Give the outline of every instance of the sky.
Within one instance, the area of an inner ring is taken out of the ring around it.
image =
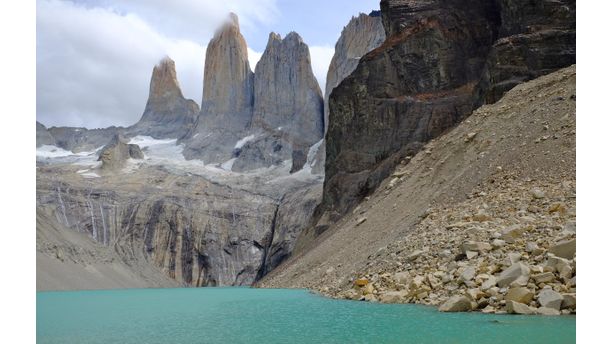
[[[240,18],[241,31],[247,42],[252,71],[263,52],[270,32],[277,32],[283,36],[292,31],[298,32],[310,49],[313,70],[323,91],[328,67],[342,29],[353,16],[379,8],[379,0],[313,0],[307,1],[285,0],[92,0],[37,0],[36,7],[37,120],[47,126],[74,126],[92,128],[130,125],[138,121],[145,107],[152,69],[157,62],[166,55],[176,61],[177,76],[185,96],[201,103],[205,50],[216,29],[231,11]]]

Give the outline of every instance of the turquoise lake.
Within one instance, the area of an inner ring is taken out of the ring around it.
[[[237,288],[186,288],[182,289],[136,289],[99,291],[37,292],[37,343],[220,343],[485,343],[576,343],[576,316],[551,317],[539,316],[487,315],[479,313],[440,313],[435,308],[416,305],[390,305],[327,299],[302,290]]]

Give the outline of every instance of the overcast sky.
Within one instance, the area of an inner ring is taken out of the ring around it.
[[[115,125],[126,126],[135,123],[142,115],[147,97],[152,68],[166,54],[175,60],[179,82],[186,97],[201,102],[205,49],[216,28],[231,10],[240,17],[241,30],[249,47],[249,57],[252,71],[266,45],[269,32],[274,31],[284,36],[291,31],[297,31],[309,46],[314,72],[323,90],[328,66],[334,51],[334,46],[342,29],[353,15],[363,12],[367,13],[379,7],[378,0],[179,0],[37,0],[37,120],[48,126],[79,126],[94,128]]]

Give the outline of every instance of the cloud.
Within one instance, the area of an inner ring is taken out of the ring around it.
[[[187,38],[178,38],[161,33],[140,16],[114,6],[110,1],[105,2],[106,7],[93,6],[92,3],[83,4],[75,2],[54,0],[38,0],[37,6],[37,120],[48,126],[82,126],[90,128],[118,125],[125,126],[135,123],[141,116],[147,99],[150,78],[153,67],[160,59],[167,55],[175,60],[178,78],[185,97],[201,102],[205,48],[213,32],[203,37],[204,43],[198,43]],[[249,58],[253,69],[261,54],[249,48]],[[158,1],[169,9],[174,2]],[[145,1],[130,1],[134,6]],[[151,7],[157,1],[150,1]],[[192,1],[193,5],[200,2]]]
[[[325,91],[325,86],[327,73],[330,63],[335,51],[334,47],[326,46],[312,46],[308,49],[310,49],[311,61],[313,72],[319,83],[323,94]]]

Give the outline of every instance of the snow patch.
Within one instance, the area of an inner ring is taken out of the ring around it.
[[[231,171],[234,163],[237,159],[238,158],[233,158],[221,164],[220,166],[223,170],[230,171]]]
[[[37,157],[48,158],[52,158],[65,157],[73,155],[75,155],[73,152],[65,150],[59,147],[52,145],[42,145],[41,147],[37,147],[36,151],[36,155]]]
[[[234,147],[234,149],[240,149],[248,142],[254,139],[256,135],[252,134],[239,140]]]

